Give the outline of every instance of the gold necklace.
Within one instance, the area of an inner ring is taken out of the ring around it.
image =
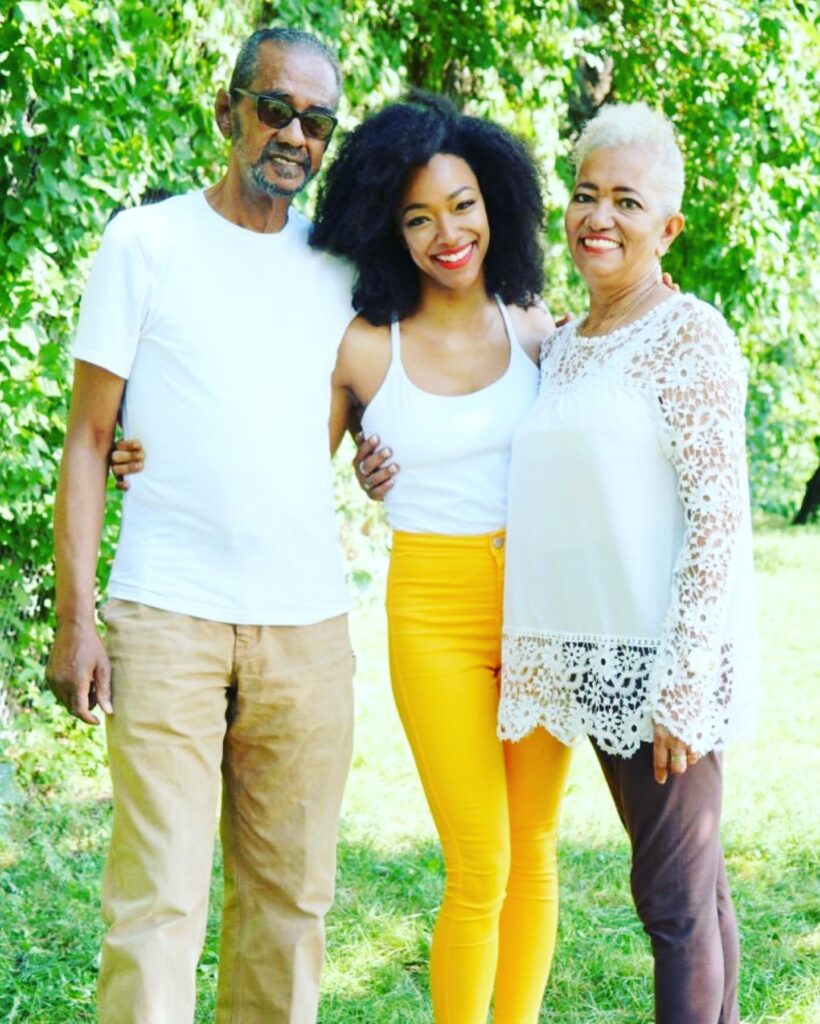
[[[594,326],[595,333],[600,333],[600,327],[608,321],[614,318],[613,322],[605,333],[609,333],[628,320],[630,315],[654,290],[661,283],[657,279],[653,277],[648,286],[643,289],[632,303],[624,310],[620,312],[616,310],[605,314]],[[589,317],[588,315],[582,326],[586,330],[589,326]]]

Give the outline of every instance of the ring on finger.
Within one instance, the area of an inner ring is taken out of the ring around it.
[[[366,479],[363,484],[364,488],[369,492],[372,490],[374,485],[372,481]]]
[[[359,472],[363,475],[366,475],[365,463],[363,459],[362,461],[359,462],[358,467]]]
[[[686,754],[680,753],[674,753],[670,755],[670,762],[674,764],[680,764],[686,762],[687,758]]]

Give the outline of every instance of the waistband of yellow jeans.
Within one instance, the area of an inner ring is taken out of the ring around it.
[[[459,536],[439,534],[398,531],[393,531],[392,547],[394,551],[421,550],[433,551],[438,550],[471,550],[502,549],[505,544],[505,529],[489,533],[474,535]]]

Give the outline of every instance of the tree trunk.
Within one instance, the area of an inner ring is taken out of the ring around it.
[[[804,498],[800,508],[793,520],[793,525],[799,525],[807,523],[815,516],[820,505],[820,466],[818,466],[806,487]]]

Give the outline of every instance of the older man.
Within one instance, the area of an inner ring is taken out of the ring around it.
[[[193,1020],[196,966],[205,931],[215,818],[221,785],[226,888],[222,935],[218,1020],[227,1024],[305,1024],[315,1021],[323,950],[323,918],[332,900],[338,815],[351,749],[351,654],[346,621],[347,599],[336,532],[327,433],[331,377],[338,343],[351,316],[349,277],[338,263],[307,248],[307,222],[290,208],[293,197],[318,172],[335,124],[341,77],[335,55],[313,36],[289,30],[256,32],[242,47],[230,85],[216,99],[216,121],[232,147],[226,175],[211,188],[122,213],[108,226],[83,300],[77,341],[74,388],[55,514],[58,628],[48,674],[53,690],[79,719],[96,724],[95,704],[106,713],[114,802],[113,831],[104,885],[105,936],[99,982],[99,1011],[103,1024],[184,1024]],[[130,488],[103,618],[107,626],[107,652],[94,625],[94,587],[109,448],[126,379],[124,426],[144,442],[148,466]]]

